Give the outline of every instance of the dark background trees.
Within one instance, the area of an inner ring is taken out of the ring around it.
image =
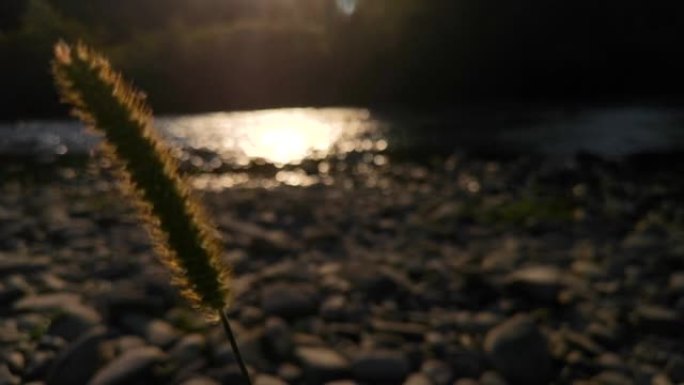
[[[679,98],[684,83],[682,75],[684,23],[679,20],[684,6],[668,1],[521,0],[513,2],[498,0],[359,0],[355,14],[346,15],[338,10],[333,0],[164,0],[2,0],[0,8],[0,119],[64,115],[52,89],[48,66],[52,45],[57,39],[82,40],[107,54],[118,68],[148,93],[152,106],[159,112],[184,112],[297,105],[319,105],[340,104],[432,106],[505,99],[546,101],[561,100],[590,100],[600,98]]]

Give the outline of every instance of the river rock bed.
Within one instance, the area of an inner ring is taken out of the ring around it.
[[[536,158],[488,159],[453,156],[426,163],[398,162],[379,166],[370,173],[341,172],[331,182],[304,187],[239,188],[200,194],[223,235],[226,261],[234,267],[233,301],[228,313],[256,385],[301,384],[351,385],[355,384],[460,385],[538,384],[663,385],[684,383],[684,208],[681,204],[683,164],[678,157],[609,160],[583,155],[565,163]],[[0,384],[98,385],[163,384],[203,385],[243,383],[230,346],[219,325],[204,321],[176,292],[165,269],[156,261],[145,232],[108,174],[91,168],[51,167],[47,178],[35,177],[33,169],[19,165],[0,182]]]

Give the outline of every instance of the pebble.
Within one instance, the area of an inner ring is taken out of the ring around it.
[[[424,373],[414,373],[410,375],[409,375],[404,382],[403,385],[433,385],[433,384],[428,376]]]
[[[410,174],[413,167],[393,169],[397,176],[378,176],[377,185],[363,187],[364,195],[322,184],[312,188],[234,189],[227,193],[206,193],[214,213],[236,213],[226,239],[243,248],[228,251],[226,259],[236,267],[235,304],[230,309],[239,342],[256,383],[353,385],[368,384],[448,385],[453,384],[671,385],[684,382],[680,342],[684,309],[684,274],[678,259],[682,252],[676,227],[663,223],[659,238],[648,240],[649,253],[637,252],[615,236],[629,230],[641,199],[653,199],[634,185],[626,185],[630,202],[607,193],[594,200],[596,186],[589,182],[582,198],[572,202],[587,216],[562,230],[538,220],[533,232],[523,228],[484,224],[468,209],[453,215],[452,207],[467,208],[471,201],[448,178],[469,174],[481,184],[474,210],[518,198],[517,185],[488,171],[482,175],[470,161],[459,162],[449,175],[433,175],[426,169],[418,180],[407,176],[397,187],[395,178]],[[13,217],[0,224],[0,248],[16,248],[0,253],[0,384],[55,385],[96,381],[115,384],[175,383],[188,385],[245,384],[221,327],[207,322],[178,298],[176,289],[167,282],[163,267],[153,261],[150,245],[136,220],[121,208],[119,214],[97,213],[86,202],[106,198],[96,195],[73,199],[79,206],[54,223],[52,216],[25,216],[21,206],[33,200],[33,193],[0,193],[0,213],[11,208]],[[501,330],[513,313],[531,310],[550,336],[559,373],[554,379],[554,365],[540,329]],[[538,165],[493,162],[501,169],[544,189],[545,175],[520,171]],[[608,167],[589,174],[613,183]],[[611,222],[605,221],[603,199],[612,206]],[[568,181],[585,178],[569,165]],[[435,226],[426,225],[424,218],[437,211]],[[68,193],[93,193],[79,185]],[[645,303],[634,307],[635,295]],[[315,234],[324,228],[325,241]],[[677,216],[662,216],[665,223]],[[66,203],[46,201],[42,205]]]
[[[347,310],[349,305],[346,297],[341,295],[334,295],[327,298],[322,304],[320,310],[320,314],[323,319],[329,321],[344,321],[347,316]]]
[[[684,383],[684,355],[674,355],[668,359],[666,369],[667,373],[672,380],[676,383]]]
[[[668,290],[671,293],[675,295],[684,295],[684,272],[678,272],[672,274],[669,279]]]
[[[11,256],[3,255],[0,259],[0,278],[7,276],[16,274],[21,275],[27,275],[48,269],[50,266],[50,260],[46,258],[22,255],[23,256]]]
[[[41,379],[45,377],[51,365],[54,361],[56,353],[49,351],[36,351],[29,356],[27,364],[23,374],[23,379],[31,381]]]
[[[402,383],[410,372],[410,365],[409,361],[404,353],[399,351],[378,350],[374,351],[365,351],[361,352],[353,358],[352,367],[354,378],[363,382],[378,383]]]
[[[200,334],[190,334],[183,337],[170,349],[169,354],[170,358],[174,360],[180,367],[201,356],[206,346],[206,340],[204,336]]]
[[[98,371],[95,375],[88,383],[90,385],[125,385],[133,383],[147,377],[152,366],[164,360],[165,356],[163,352],[155,347],[142,347],[128,350]]]
[[[48,374],[46,383],[49,385],[61,385],[84,384],[91,378],[98,368],[100,361],[100,346],[106,334],[106,329],[102,327],[96,327],[76,340],[66,349],[59,354]]]
[[[285,359],[291,356],[294,346],[292,339],[292,334],[287,323],[283,319],[276,317],[269,317],[264,328],[264,337],[265,349],[271,356],[282,359]]]
[[[48,334],[58,336],[63,338],[67,341],[72,341],[84,334],[90,329],[100,324],[102,320],[98,312],[92,308],[76,303],[72,303],[60,310],[60,314],[53,319],[47,331]]]
[[[203,376],[196,376],[182,382],[181,385],[219,385],[221,384],[217,381],[209,377]]]
[[[7,365],[0,363],[0,385],[19,385],[21,381],[20,380],[20,379],[12,374],[7,366]]]
[[[612,371],[604,371],[595,376],[593,379],[597,384],[604,385],[633,385],[634,381],[623,373]]]
[[[523,314],[513,317],[499,325],[487,333],[484,344],[485,350],[494,366],[510,383],[545,384],[550,380],[552,373],[551,357],[546,339],[531,319]]]
[[[295,318],[308,315],[315,314],[318,308],[318,298],[317,291],[313,285],[303,284],[275,283],[263,288],[261,295],[261,304],[262,308],[267,314],[278,316],[285,318]]]
[[[381,320],[372,320],[371,324],[374,330],[378,333],[383,333],[399,335],[409,341],[422,341],[428,330],[425,326],[419,324],[411,323],[394,322]]]
[[[501,375],[496,372],[492,371],[487,371],[482,374],[478,382],[482,385],[507,385],[506,381]]]
[[[642,305],[637,307],[634,313],[637,325],[646,332],[657,334],[684,336],[684,316],[678,312],[664,307],[653,305]]]
[[[287,385],[287,383],[276,377],[268,375],[262,374],[256,377],[254,381],[254,385]]]
[[[505,283],[511,291],[524,295],[531,299],[537,300],[546,303],[555,303],[562,289],[566,287],[566,278],[562,271],[554,266],[541,265],[537,266],[531,266],[515,270],[506,277]]]
[[[304,370],[304,374],[312,383],[320,383],[332,380],[341,379],[348,375],[350,371],[350,363],[346,358],[334,350],[326,347],[308,346],[300,346],[295,349],[295,356],[301,364]]]
[[[127,329],[145,338],[150,344],[164,348],[173,344],[180,336],[179,332],[171,325],[167,322],[160,319],[153,319],[137,314],[130,314],[122,317],[121,322]]]
[[[453,379],[454,375],[453,371],[450,366],[446,363],[442,361],[432,359],[426,361],[422,363],[421,371],[426,374],[433,384],[438,385],[449,385]]]
[[[462,378],[464,379],[460,379],[454,382],[453,385],[479,385],[478,381],[468,378]]]
[[[52,294],[30,295],[32,296],[25,297],[15,303],[13,307],[15,311],[22,312],[38,312],[59,311],[74,306],[79,306],[81,303],[81,297],[75,294],[69,293],[52,293]]]

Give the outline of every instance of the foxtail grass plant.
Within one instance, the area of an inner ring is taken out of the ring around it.
[[[217,232],[192,195],[189,185],[178,173],[177,163],[153,126],[151,110],[146,106],[143,94],[137,91],[112,69],[107,59],[82,44],[70,45],[60,41],[55,47],[52,70],[56,85],[63,102],[71,105],[73,114],[85,123],[89,129],[104,136],[103,153],[114,162],[123,189],[134,201],[140,218],[149,231],[155,249],[161,260],[170,270],[174,282],[181,290],[182,295],[195,307],[214,320],[218,314],[245,377],[250,384],[249,376],[225,312],[229,292],[230,272],[220,259],[221,248]]]

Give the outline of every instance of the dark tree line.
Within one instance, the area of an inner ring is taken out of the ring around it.
[[[681,16],[684,6],[671,1],[521,0],[360,0],[356,13],[348,17],[337,11],[333,0],[90,0],[1,0],[0,11],[0,119],[61,115],[65,112],[55,97],[49,74],[50,47],[57,39],[82,40],[107,53],[118,68],[149,94],[151,104],[158,112],[183,112],[296,105],[358,104],[428,106],[497,99],[528,99],[545,101],[563,99],[654,97],[678,98],[684,85],[681,37],[684,31]]]

